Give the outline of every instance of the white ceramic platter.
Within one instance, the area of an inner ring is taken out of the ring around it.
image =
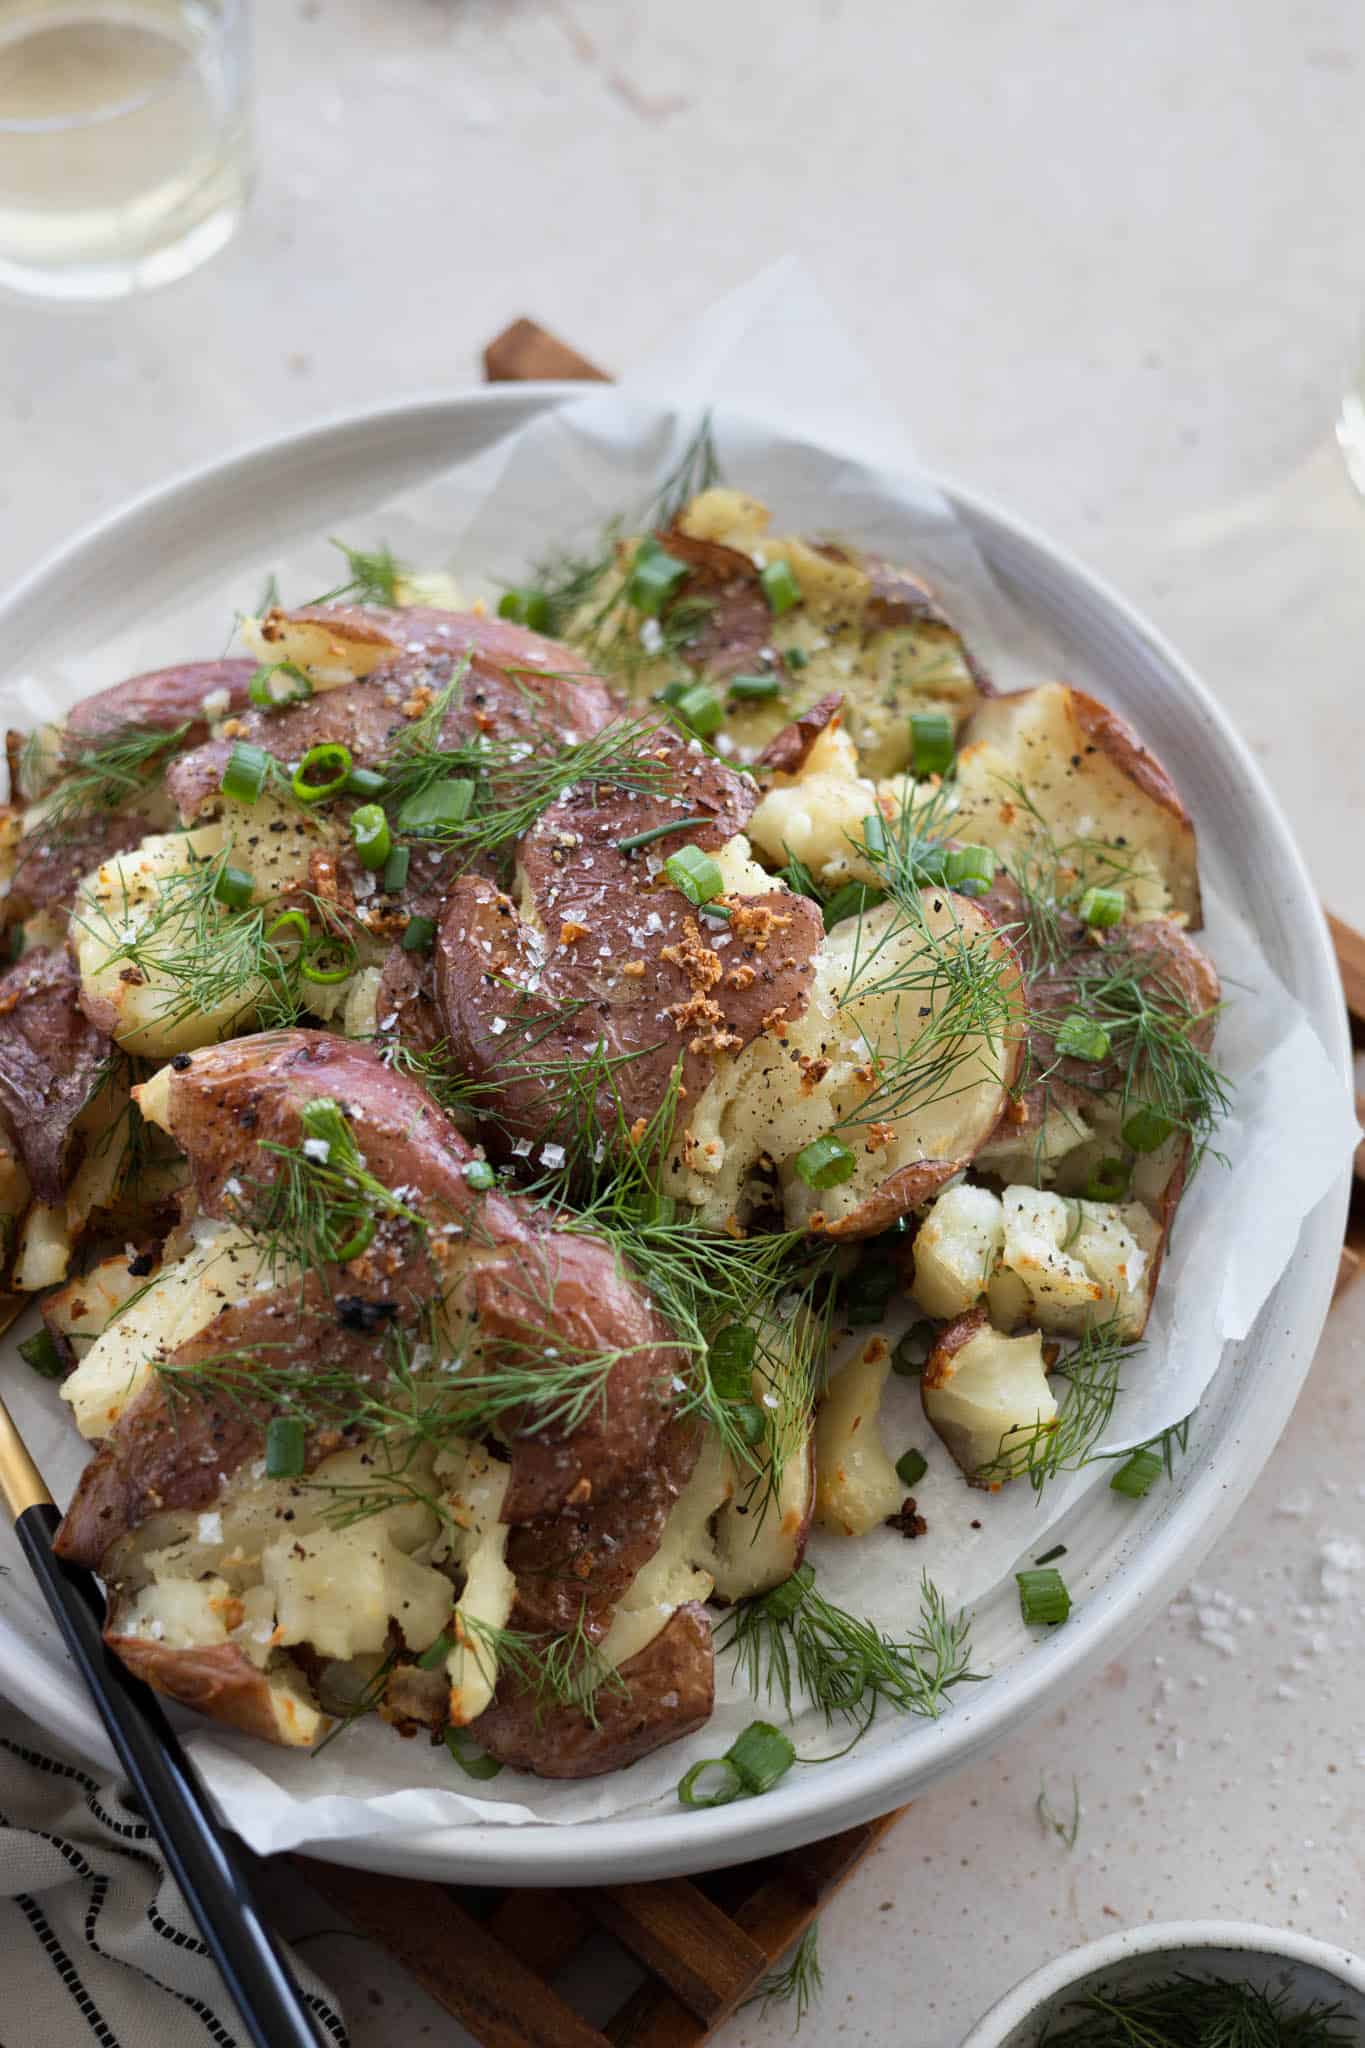
[[[1345,1177],[1306,1222],[1297,1250],[1247,1342],[1230,1350],[1208,1392],[1175,1480],[1134,1505],[1094,1488],[1060,1526],[1076,1610],[1066,1627],[1038,1641],[1022,1627],[1012,1584],[975,1610],[974,1662],[992,1678],[966,1691],[940,1722],[908,1722],[890,1743],[790,1777],[761,1801],[568,1826],[476,1826],[315,1845],[315,1854],[430,1879],[533,1884],[602,1882],[680,1873],[786,1849],[885,1811],[967,1760],[993,1748],[1136,1634],[1148,1613],[1174,1592],[1231,1517],[1273,1448],[1306,1373],[1330,1302],[1348,1191]],[[196,593],[222,592],[225,613],[249,568],[344,523],[468,455],[539,410],[582,394],[579,386],[515,386],[411,403],[322,424],[245,452],[144,497],[73,541],[0,604],[0,679],[78,661],[101,684],[119,679],[97,667],[101,646]],[[1166,759],[1196,820],[1206,861],[1315,1025],[1331,1059],[1347,1072],[1350,1048],[1330,944],[1304,865],[1261,775],[1214,701],[1165,643],[1108,588],[1040,538],[967,494],[945,487],[995,573],[1022,609]],[[25,1570],[9,1537],[1,1541],[0,1688],[87,1755],[108,1758],[91,1709],[49,1634],[8,1615],[7,1590]],[[164,660],[217,650],[167,647]]]

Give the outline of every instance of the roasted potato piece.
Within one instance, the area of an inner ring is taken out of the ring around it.
[[[1177,916],[1193,930],[1201,924],[1194,823],[1164,768],[1121,717],[1084,692],[1056,682],[984,701],[973,715],[957,758],[955,834],[960,840],[984,843],[1019,867],[1036,859],[1042,838],[1080,882],[1124,887],[1131,909],[1139,916]]]
[[[302,669],[320,693],[372,676],[379,669],[402,668],[412,689],[423,678],[431,685],[447,679],[454,664],[468,657],[474,689],[520,676],[549,703],[556,700],[580,736],[609,721],[614,706],[589,665],[573,649],[499,617],[418,606],[401,609],[333,603],[288,610],[277,608],[243,623],[243,638],[262,663],[290,662]],[[542,678],[560,686],[543,694],[537,686]]]
[[[803,1011],[822,924],[817,910],[749,863],[741,829],[753,801],[751,788],[721,764],[690,750],[674,733],[662,728],[640,744],[641,789],[576,786],[543,814],[518,848],[514,901],[480,876],[462,876],[451,893],[437,944],[437,995],[451,1058],[487,1095],[492,1143],[518,1139],[569,1151],[588,1132],[609,1146],[661,1110],[679,1073],[683,1103],[700,1098],[714,1074],[731,1068],[744,1047]],[[708,921],[668,879],[663,862],[685,844],[717,856],[729,922]],[[676,823],[678,835],[622,851],[620,843]]]
[[[1041,1336],[1036,1330],[1008,1337],[992,1327],[984,1310],[977,1307],[943,1331],[920,1377],[924,1414],[970,1482],[994,1489],[1026,1465],[1028,1444],[1056,1421],[1058,1406],[1047,1383]]]
[[[606,1688],[595,1699],[595,1721],[569,1705],[546,1708],[507,1677],[500,1682],[496,1702],[473,1722],[472,1733],[482,1749],[502,1762],[551,1778],[580,1779],[623,1768],[665,1744],[688,1735],[707,1721],[714,1707],[714,1657],[709,1620],[703,1607],[693,1602],[678,1608],[660,1633],[620,1667],[621,1690]]]
[[[920,1225],[913,1243],[914,1280],[912,1293],[921,1308],[931,1317],[947,1321],[967,1312],[984,1296],[1004,1243],[1003,1207],[998,1197],[988,1189],[961,1182],[936,1197]]]
[[[255,1667],[235,1642],[213,1641],[209,1633],[215,1622],[207,1604],[182,1620],[186,1641],[177,1645],[160,1614],[148,1610],[148,1593],[133,1602],[116,1604],[104,1640],[131,1671],[157,1691],[229,1727],[284,1747],[313,1748],[329,1724],[310,1697],[303,1674],[288,1660],[281,1659],[268,1672]]]
[[[900,1508],[906,1491],[882,1440],[877,1418],[891,1366],[890,1352],[883,1338],[874,1337],[834,1375],[817,1411],[814,1447],[816,1471],[815,1517],[821,1527],[846,1536],[862,1536]]]
[[[242,709],[248,703],[248,686],[257,666],[253,660],[231,658],[179,664],[140,675],[81,700],[68,714],[64,728],[64,754],[70,754],[72,743],[91,741],[127,731],[169,731],[183,724],[190,727],[183,744],[192,745],[205,733],[210,722]]]
[[[79,980],[65,955],[53,948],[29,953],[0,976],[0,1108],[35,1195],[46,1204],[64,1201],[77,1120],[92,1095],[109,1052],[107,1036],[81,1011]]]
[[[833,928],[818,955],[810,1000],[795,1021],[761,1037],[719,1070],[688,1117],[687,1140],[669,1164],[667,1191],[694,1204],[709,1224],[746,1212],[746,1188],[760,1160],[772,1160],[788,1224],[842,1237],[873,1235],[924,1202],[964,1168],[997,1125],[1017,1068],[1021,1047],[1019,975],[1011,947],[978,906],[943,889],[922,891],[917,915],[890,902]],[[855,1155],[852,1173],[832,1186],[812,1187],[796,1164],[808,1144],[833,1134]]]
[[[771,676],[780,686],[773,698],[728,698],[720,749],[754,757],[786,723],[833,689],[842,693],[864,771],[875,776],[896,773],[908,761],[910,711],[941,708],[960,723],[988,687],[955,629],[926,586],[907,571],[842,545],[769,535],[767,508],[732,489],[705,490],[682,510],[672,527],[647,538],[687,568],[685,575],[668,594],[658,621],[646,621],[629,603],[629,581],[644,538],[621,542],[609,586],[595,589],[567,633],[616,670],[639,702],[649,700],[676,675],[679,660],[721,690],[737,673]],[[770,603],[763,577],[781,567],[789,570],[798,594],[794,606],[778,610]]]

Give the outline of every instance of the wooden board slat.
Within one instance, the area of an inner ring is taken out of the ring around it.
[[[699,2018],[713,2028],[761,1979],[769,1965],[769,1956],[739,1925],[686,1879],[676,1879],[596,1888],[585,1895],[585,1902],[598,1920],[681,2000]]]
[[[1354,1036],[1359,1040],[1365,1032],[1365,934],[1358,932],[1328,911],[1327,920],[1341,977]]]
[[[523,318],[514,321],[486,347],[483,358],[486,381],[610,381],[607,374],[578,352],[533,321]]]
[[[571,1958],[596,1924],[580,1902],[581,1895],[573,1891],[537,1888],[504,1892],[486,1923],[491,1933],[525,1964],[547,1978],[554,1976]]]
[[[582,2020],[543,1979],[493,1936],[487,1924],[468,1913],[456,1894],[445,1887],[308,1861],[307,1879],[362,1932],[392,1954],[439,2004],[459,2019],[485,2048],[610,2048],[605,2036]]]

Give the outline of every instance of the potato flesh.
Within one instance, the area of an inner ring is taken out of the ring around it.
[[[921,979],[933,961],[960,947],[991,944],[990,928],[969,903],[940,890],[922,892],[928,940],[893,903],[836,927],[820,949],[807,1010],[778,1038],[766,1033],[719,1067],[688,1122],[693,1144],[666,1169],[667,1192],[695,1205],[704,1224],[714,1227],[745,1211],[745,1186],[759,1161],[768,1156],[777,1168],[786,1222],[795,1228],[846,1217],[900,1167],[923,1160],[967,1160],[996,1123],[1003,1094],[1007,1023],[965,1037],[945,1088],[905,1105],[874,1135],[875,1104],[863,1122],[854,1121],[869,1100],[868,1061],[875,1050],[888,1059],[904,1056],[944,1010],[945,988],[925,989]],[[836,1129],[858,1158],[854,1176],[834,1189],[812,1190],[794,1168],[802,1148]],[[888,991],[873,986],[900,975],[916,983]]]
[[[989,1190],[963,1183],[944,1191],[934,1202],[914,1239],[914,1298],[927,1315],[948,1321],[970,1309],[984,1292],[1004,1245],[1004,1218],[1001,1200]]]
[[[815,1518],[822,1528],[847,1536],[861,1536],[899,1510],[906,1491],[881,1438],[878,1416],[891,1364],[885,1340],[876,1337],[834,1375],[817,1412],[815,1436],[816,1478]]]
[[[710,1522],[717,1509],[732,1495],[734,1481],[728,1458],[718,1440],[709,1433],[690,1479],[666,1519],[658,1549],[639,1571],[623,1595],[599,1650],[603,1661],[613,1668],[629,1660],[658,1635],[681,1604],[709,1599],[716,1585]]]
[[[1092,1202],[1022,1186],[1007,1188],[1002,1199],[987,1189],[959,1186],[937,1197],[915,1240],[914,1297],[928,1314],[947,1321],[967,1312],[986,1296],[994,1323],[1008,1329],[1027,1319],[1049,1333],[1072,1336],[1112,1319],[1121,1338],[1137,1337],[1145,1322],[1160,1228],[1143,1204]]]
[[[262,1552],[262,1582],[275,1599],[275,1639],[286,1645],[307,1642],[320,1655],[342,1659],[384,1648],[392,1619],[410,1650],[423,1651],[441,1634],[451,1612],[451,1583],[441,1572],[416,1562],[396,1546],[379,1516],[371,1516],[351,1528],[321,1530],[301,1538],[291,1531]]]
[[[1056,682],[1022,694],[988,701],[973,718],[968,742],[958,754],[956,837],[988,845],[1012,864],[1026,863],[1040,831],[1039,821],[1018,798],[1022,787],[1053,841],[1081,880],[1123,887],[1131,916],[1171,915],[1172,818],[1110,760],[1081,739],[1070,712],[1070,690]],[[1084,772],[1070,766],[1075,758],[1084,760]]]
[[[970,1478],[1002,1457],[1019,1469],[1026,1461],[1028,1443],[1055,1422],[1059,1407],[1048,1386],[1039,1331],[1009,1337],[986,1324],[951,1357],[939,1376],[927,1370],[922,1386],[924,1413],[959,1465]],[[1007,1471],[993,1478],[1013,1476]]]
[[[499,1519],[510,1476],[511,1466],[494,1460],[482,1446],[462,1440],[438,1453],[434,1467],[455,1532],[449,1539],[449,1555],[464,1571],[466,1581],[454,1611],[455,1644],[447,1660],[450,1721],[457,1726],[467,1725],[491,1702],[498,1678],[497,1657],[486,1637],[465,1626],[473,1618],[487,1629],[505,1627],[515,1598],[516,1582],[505,1561],[508,1527]]]
[[[344,631],[344,623],[292,618],[286,613],[271,614],[267,638],[265,620],[251,616],[241,621],[240,635],[247,652],[263,664],[292,663],[306,674],[316,691],[323,692],[364,678],[394,657],[393,645],[382,638],[368,640]]]
[[[164,1358],[206,1326],[229,1303],[253,1292],[267,1292],[280,1280],[261,1261],[259,1250],[245,1233],[231,1225],[199,1218],[194,1225],[191,1247],[184,1257],[166,1265],[142,1295],[117,1313],[58,1391],[71,1406],[78,1429],[88,1439],[107,1437],[124,1410],[149,1379],[156,1359]]]
[[[253,876],[256,903],[267,902],[308,879],[312,854],[337,843],[335,826],[280,799],[264,795],[253,806],[226,805],[223,816],[185,833],[156,835],[102,865],[83,883],[72,926],[84,998],[96,1017],[112,1014],[111,1033],[124,1048],[153,1058],[203,1046],[252,1027],[267,985],[256,978],[226,992],[216,1004],[202,1009],[188,1002],[182,985],[163,963],[180,954],[199,956],[204,948],[192,914],[174,909],[178,878],[224,853]],[[121,949],[131,944],[140,949],[132,964]],[[224,923],[232,915],[224,907],[217,914]],[[343,986],[332,997],[344,1003]]]
[[[144,1279],[130,1273],[127,1252],[103,1260],[50,1296],[42,1304],[44,1319],[50,1329],[71,1342],[80,1356],[99,1338],[132,1296],[144,1287]]]

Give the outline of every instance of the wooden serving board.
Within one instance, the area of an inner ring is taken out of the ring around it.
[[[749,1998],[908,1807],[803,1849],[699,1877],[563,1890],[480,1890],[392,1878],[297,1858],[306,1879],[360,1931],[384,1947],[486,2048],[699,2048]],[[606,1933],[640,1964],[645,1979],[599,2030],[585,2021],[552,1985],[588,1940]],[[606,380],[605,373],[536,324],[523,318],[489,344],[484,359],[487,381]],[[1355,1044],[1365,1050],[1365,937],[1328,914]],[[1351,1208],[1336,1295],[1365,1267],[1365,1148],[1363,1143],[1357,1156]]]

